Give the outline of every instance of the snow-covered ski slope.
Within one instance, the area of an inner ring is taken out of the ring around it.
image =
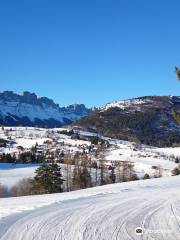
[[[180,240],[180,176],[176,177],[172,177],[131,182],[109,185],[67,193],[48,195],[13,198],[5,199],[0,199],[0,211],[1,215],[0,224],[0,239],[3,240],[99,240],[134,240],[138,239],[145,240]],[[136,227],[141,227],[143,231],[143,235],[137,235],[135,231]]]

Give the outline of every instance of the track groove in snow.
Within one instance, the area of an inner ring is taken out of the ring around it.
[[[1,219],[0,226],[1,240],[66,240],[180,240],[180,194],[179,187],[180,177],[170,177],[172,178],[157,179],[127,183],[117,184],[79,191],[66,194],[60,194],[54,195],[57,201],[53,204],[22,213],[8,216]],[[43,196],[35,196],[34,198],[30,197],[25,197],[26,201],[38,201]],[[135,230],[138,226],[144,230],[144,234],[140,236],[136,235]],[[1,221],[3,221],[8,225],[6,231],[3,232]],[[23,198],[17,198],[17,201],[21,200],[23,205]],[[5,205],[6,199],[0,203]],[[11,219],[11,223],[8,224],[9,219]]]

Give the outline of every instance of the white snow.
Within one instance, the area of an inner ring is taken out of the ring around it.
[[[46,141],[48,141],[53,142],[54,140],[60,142],[64,142],[65,145],[71,150],[75,150],[74,146],[75,147],[82,145],[86,145],[89,146],[91,142],[83,140],[71,139],[71,137],[63,134],[59,134],[58,132],[64,130],[68,130],[63,128],[43,129],[44,128],[23,127],[5,127],[4,130],[0,129],[0,138],[5,139],[7,139],[6,140],[10,138],[12,140],[16,143],[6,148],[0,148],[0,153],[4,152],[5,153],[9,153],[18,152],[17,147],[20,146],[27,150],[36,145],[36,144],[41,145]],[[6,134],[6,131],[8,131],[8,134]]]
[[[147,98],[148,99],[142,99],[138,98],[137,100],[136,98],[134,99],[123,100],[112,102],[113,103],[108,103],[104,108],[103,110],[108,110],[109,108],[113,108],[117,107],[123,110],[124,110],[130,107],[133,108],[131,107],[135,107],[134,110],[138,110],[140,105],[144,104],[148,104],[152,102],[153,101]]]
[[[114,146],[106,152],[106,159],[110,161],[129,161],[134,163],[136,172],[137,172],[140,177],[143,177],[145,173],[147,173],[151,176],[154,176],[155,172],[156,171],[151,168],[154,166],[161,166],[164,171],[163,174],[165,176],[169,176],[171,175],[171,171],[177,166],[177,164],[169,158],[169,154],[168,153],[166,157],[166,148],[163,149],[157,148],[152,147],[144,146],[143,145],[141,149],[135,148],[135,144],[128,142],[115,140],[114,144],[116,145]],[[167,153],[169,152],[169,148],[168,147]]]
[[[58,121],[63,123],[65,118],[70,119],[68,120],[74,121],[87,114],[86,112],[76,112],[76,109],[77,105],[74,105],[74,108],[70,109],[66,108],[61,108],[57,106],[53,106],[42,103],[41,105],[35,104],[31,104],[13,100],[14,101],[10,100],[9,101],[0,99],[0,115],[4,118],[8,116],[11,116],[16,122],[16,118],[13,117],[13,115],[19,117],[19,118],[26,117],[30,119],[33,123],[36,119],[46,120],[50,119],[54,119]]]
[[[62,240],[128,240],[132,239],[179,240],[180,232],[179,221],[180,223],[180,176],[175,177],[167,177],[148,180],[114,184],[66,193],[46,195],[0,199],[0,239],[3,240]],[[176,157],[180,156],[180,148],[156,148],[143,145],[139,146],[130,142],[108,139],[112,146],[104,152],[107,161],[134,161],[136,173],[141,176],[148,172],[153,177],[154,171],[151,166],[157,166],[161,165],[164,171],[163,176],[170,176],[172,169],[176,166],[173,155]],[[5,133],[8,128],[4,131],[0,129],[0,138],[6,139],[9,137],[16,142],[12,147],[0,150],[6,152],[12,152],[17,150],[16,147],[20,145],[27,149],[31,148],[37,142],[42,145],[45,140],[57,141],[64,142],[66,148],[72,151],[79,150],[78,145],[84,145],[89,146],[89,141],[71,139],[71,138],[65,135],[56,133],[62,129],[51,129],[29,128],[17,127],[8,132],[8,137]],[[0,164],[0,182],[10,187],[23,178],[34,176],[34,172],[38,165],[28,164]],[[135,229],[140,226],[144,232],[143,236],[136,235]],[[86,137],[92,133],[85,133]]]
[[[6,186],[9,188],[15,185],[16,184],[21,180],[25,178],[31,178],[34,176],[35,172],[39,165],[37,164],[15,164],[17,165],[5,163],[0,163],[0,182],[1,184]]]
[[[175,177],[163,178],[132,182],[109,185],[88,189],[73,192],[48,195],[22,197],[5,199],[0,199],[0,239],[5,240],[30,240],[34,239],[39,240],[57,240],[61,239],[68,240],[128,240],[132,239],[136,240],[140,239],[171,240],[178,240],[180,235],[180,229],[179,225],[180,215],[180,192],[179,188],[180,176]],[[135,230],[137,227],[142,227],[144,234],[141,236],[136,235]],[[25,213],[16,219],[13,213]],[[25,210],[32,210],[27,212]]]
[[[167,148],[158,148],[154,150],[157,152],[158,152],[168,155],[174,155],[176,157],[180,157],[180,147],[171,147]]]
[[[48,106],[48,107],[44,105],[42,106],[38,105],[34,105],[25,103],[14,102],[10,101],[9,102],[5,102],[2,100],[0,100],[0,114],[5,117],[5,116],[9,116],[9,112],[10,113],[13,115],[20,117],[27,117],[32,121],[36,120],[35,119],[35,118],[44,119],[48,119],[53,118],[57,120],[62,121],[64,116],[63,116],[62,112],[60,112],[58,107],[56,108],[55,108]]]

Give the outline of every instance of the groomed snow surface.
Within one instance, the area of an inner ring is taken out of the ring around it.
[[[81,240],[134,240],[139,239],[144,240],[148,239],[167,240],[176,240],[180,239],[180,192],[179,188],[180,182],[180,176],[175,177],[170,177],[109,185],[67,193],[54,194],[50,195],[34,196],[23,197],[4,199],[0,199],[0,211],[1,215],[0,224],[0,239],[3,240]],[[144,233],[141,235],[137,235],[135,229],[140,227]]]

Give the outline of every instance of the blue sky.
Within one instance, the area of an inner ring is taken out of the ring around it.
[[[1,0],[0,5],[0,91],[11,90],[18,92],[26,90],[37,93],[38,95],[52,98],[61,105],[65,105],[73,103],[84,103],[88,106],[100,106],[111,101],[121,99],[147,95],[180,95],[180,84],[176,79],[173,68],[175,64],[180,65],[180,16],[179,12],[180,6],[180,0],[76,0],[33,0],[29,1],[23,0]]]

